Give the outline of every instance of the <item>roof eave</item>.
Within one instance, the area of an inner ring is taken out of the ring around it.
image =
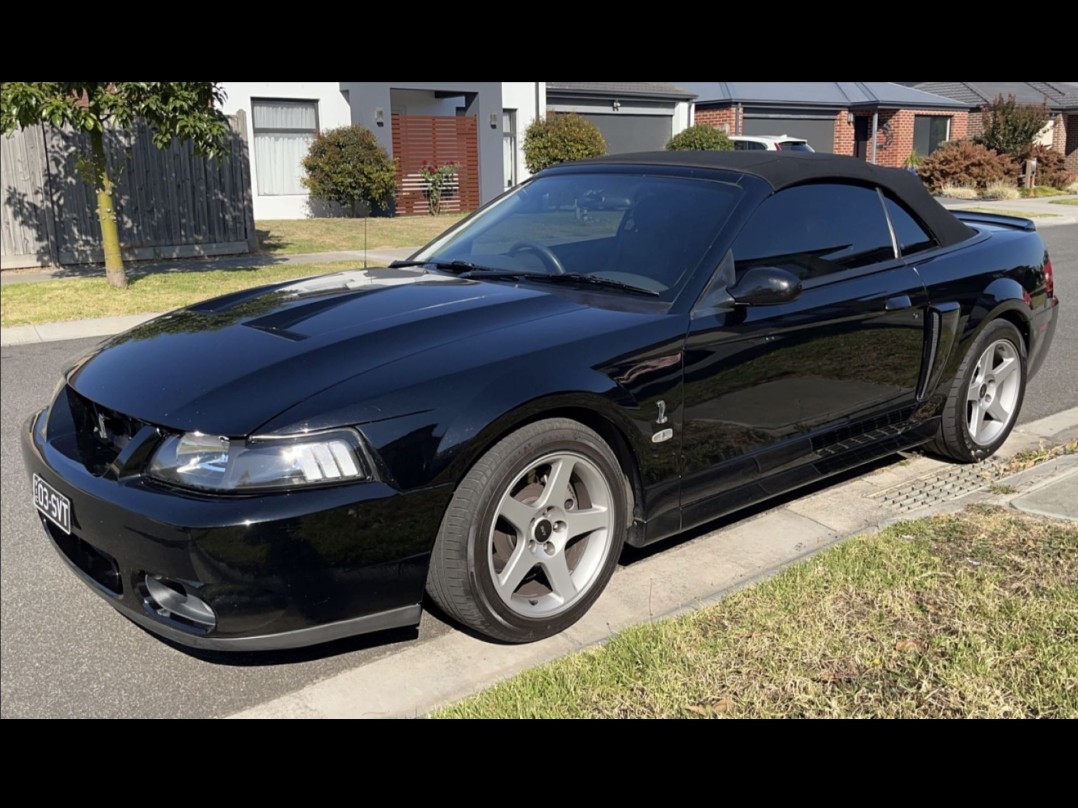
[[[571,96],[575,98],[598,100],[607,100],[611,98],[632,98],[658,100],[682,100],[687,101],[695,99],[697,95],[689,93],[628,91],[624,92],[611,92],[592,90],[585,90],[554,88],[547,88],[547,96]]]

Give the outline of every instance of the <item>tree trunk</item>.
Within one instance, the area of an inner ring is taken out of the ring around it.
[[[105,261],[106,277],[109,284],[116,288],[126,288],[128,284],[120,249],[117,220],[113,202],[114,185],[109,174],[103,139],[103,132],[95,129],[91,131],[91,159],[94,187],[97,197],[97,211],[102,234],[102,244]]]

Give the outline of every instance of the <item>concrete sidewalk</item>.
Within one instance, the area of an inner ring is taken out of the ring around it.
[[[1001,466],[991,461],[974,466],[960,466],[921,456],[788,501],[755,516],[726,521],[724,525],[698,538],[668,543],[666,549],[618,569],[605,593],[582,620],[560,635],[524,647],[499,645],[456,631],[410,647],[233,716],[241,718],[328,717],[418,717],[520,672],[580,649],[605,642],[614,633],[633,625],[688,611],[716,601],[844,539],[902,520],[958,510],[973,502],[1044,506],[1055,516],[1054,502],[1074,502],[1078,495],[1078,455],[1068,455],[1003,479],[998,472]],[[1007,458],[1021,451],[1078,438],[1078,407],[1017,428],[997,456]],[[1009,494],[992,494],[989,485],[1006,478]]]

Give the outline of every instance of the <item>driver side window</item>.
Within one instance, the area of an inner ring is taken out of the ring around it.
[[[737,278],[753,266],[775,266],[788,270],[803,280],[807,280],[894,259],[894,249],[879,195],[875,188],[833,183],[820,183],[793,187],[782,190],[762,202],[735,240],[733,248]]]

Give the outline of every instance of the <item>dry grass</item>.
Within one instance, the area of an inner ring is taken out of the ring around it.
[[[301,220],[263,220],[255,222],[260,251],[273,254],[298,254],[350,250],[363,250],[365,242],[369,249],[411,247],[422,246],[460,220],[463,214],[446,214],[438,216],[419,216],[384,218],[317,218]],[[364,236],[364,224],[368,230]]]
[[[1042,441],[1038,449],[1025,450],[1017,453],[1002,464],[1001,472],[1004,477],[1026,470],[1042,463],[1060,456],[1078,453],[1078,438],[1062,444],[1048,446]]]
[[[944,197],[967,200],[971,200],[979,198],[979,193],[976,189],[959,186],[949,185],[944,185],[941,189],[938,195]]]
[[[1078,181],[1075,181],[1068,184],[1064,189],[1067,194],[1078,195]]]
[[[961,209],[967,211],[974,212],[985,213],[1031,219],[1045,218],[1049,219],[1058,217],[1054,214],[1000,208],[982,207],[969,207]]]
[[[1064,205],[1073,206],[1078,206],[1078,198],[1068,198],[1066,199],[1051,200],[1052,204]]]
[[[80,319],[167,311],[208,298],[264,284],[357,267],[356,261],[322,264],[289,264],[224,270],[139,274],[137,269],[128,269],[129,285],[125,290],[112,289],[103,278],[68,279],[5,286],[0,304],[0,323],[3,327]]]
[[[701,612],[627,630],[602,648],[575,654],[524,674],[437,713],[447,717],[1078,717],[1078,534],[1078,524],[1025,516],[1006,509],[976,506],[960,514],[899,524],[873,536],[856,538]]]
[[[981,194],[982,198],[993,200],[1015,200],[1021,198],[1021,194],[1017,188],[1012,183],[1004,182],[994,182],[989,184]]]

